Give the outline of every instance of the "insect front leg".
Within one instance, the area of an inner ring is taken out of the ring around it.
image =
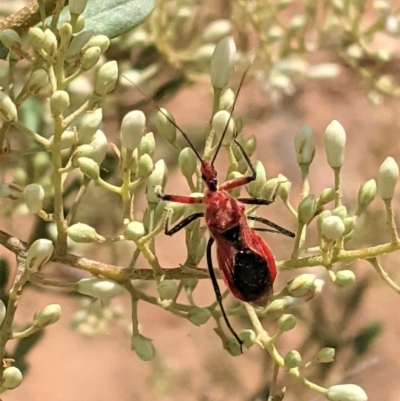
[[[243,342],[235,331],[232,327],[229,321],[223,305],[221,292],[216,278],[213,266],[211,250],[214,240],[213,238],[210,238],[207,245],[206,253],[207,265],[209,273],[213,286],[214,291],[216,295],[216,298],[220,308],[222,315],[227,326],[229,330],[232,334],[239,344],[240,348],[240,352],[243,353],[242,346]]]
[[[201,217],[205,217],[203,212],[199,212],[191,215],[185,218],[175,225],[174,227],[170,228],[169,225],[170,225],[172,216],[170,212],[167,216],[167,217],[164,230],[165,235],[171,236],[185,227],[195,220]]]

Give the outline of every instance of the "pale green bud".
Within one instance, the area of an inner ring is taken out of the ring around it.
[[[157,186],[163,188],[166,182],[167,176],[167,167],[164,160],[161,159],[155,163],[154,169],[152,173],[148,178],[147,191],[146,195],[148,203],[158,203],[160,200],[157,194]]]
[[[100,165],[103,161],[106,155],[107,151],[108,141],[107,143],[107,138],[103,131],[99,130],[97,130],[93,136],[91,141],[90,144],[93,148],[93,152],[90,157],[91,158],[96,161]]]
[[[40,270],[50,259],[53,253],[54,249],[53,243],[50,240],[41,238],[33,242],[27,251],[27,255],[25,263],[26,268],[31,272],[34,273]]]
[[[298,211],[298,221],[303,224],[308,224],[314,217],[317,210],[317,203],[315,198],[314,195],[309,195],[304,198],[303,198],[299,204]]]
[[[216,137],[219,141],[224,133],[224,138],[222,142],[224,146],[231,144],[233,138],[236,132],[235,122],[228,111],[224,110],[219,110],[214,116],[212,120],[212,127],[215,131]]]
[[[304,125],[295,136],[295,146],[297,161],[299,165],[303,164],[307,165],[311,163],[313,159],[315,154],[314,139],[314,133],[312,129],[309,125]]]
[[[18,33],[12,29],[5,29],[1,31],[0,32],[0,40],[4,46],[10,49],[14,46],[17,45],[21,45],[21,39]]]
[[[18,116],[17,111],[16,105],[12,102],[11,98],[4,92],[0,90],[0,119],[4,121],[5,122],[11,122],[16,120]]]
[[[344,129],[342,125],[337,121],[333,120],[328,126],[325,131],[324,138],[325,151],[326,151],[328,163],[332,168],[339,168],[342,166],[344,158],[344,151],[346,140],[346,134]]]
[[[224,339],[223,346],[224,344],[224,349],[226,349],[230,355],[234,356],[238,356],[241,355],[241,351],[240,346],[236,339],[232,337],[231,337]]]
[[[55,115],[61,114],[69,107],[70,103],[69,93],[63,90],[58,90],[53,93],[53,94],[50,99],[50,104],[51,112],[54,116]]]
[[[239,338],[242,340],[243,344],[244,347],[249,348],[256,342],[257,337],[256,333],[252,330],[250,329],[246,329],[248,330],[244,330],[240,333],[239,334]]]
[[[199,64],[204,64],[209,62],[212,58],[213,54],[215,50],[215,45],[213,44],[207,43],[197,48],[195,52],[193,53],[192,58],[193,61]]]
[[[23,193],[23,189],[18,185],[14,183],[2,183],[4,184],[0,184],[0,196],[13,200],[16,200],[20,198]]]
[[[94,86],[94,91],[98,96],[102,97],[107,94],[112,90],[113,90],[118,79],[118,66],[116,61],[109,61],[102,65],[97,72],[95,77]]]
[[[284,359],[284,363],[285,369],[289,370],[293,368],[295,368],[299,366],[302,360],[301,356],[299,352],[295,350],[291,350],[285,355]]]
[[[121,287],[116,283],[112,281],[104,279],[96,278],[85,278],[80,280],[76,284],[76,290],[79,294],[90,296],[94,298],[99,299],[106,301],[109,300],[121,292]]]
[[[356,217],[354,216],[348,216],[343,219],[343,222],[345,226],[345,230],[344,234],[347,234],[353,230],[355,226],[356,222]]]
[[[290,314],[283,314],[278,320],[278,327],[280,331],[289,331],[293,329],[296,325],[296,319],[294,315]]]
[[[313,362],[320,363],[329,363],[333,361],[335,356],[335,349],[330,347],[325,347],[318,351],[318,352],[314,358],[313,357]]]
[[[68,237],[72,240],[79,243],[92,242],[97,242],[101,243],[105,241],[105,238],[98,234],[94,228],[86,224],[82,223],[77,223],[67,228]]]
[[[149,361],[154,358],[155,354],[155,349],[153,344],[151,340],[139,334],[137,334],[132,337],[132,341],[131,346],[132,348],[140,359],[144,361]]]
[[[256,149],[257,145],[257,140],[255,135],[251,135],[248,139],[245,140],[244,144],[244,148],[246,152],[249,157],[253,155]]]
[[[190,179],[196,171],[197,165],[197,157],[195,153],[192,148],[188,147],[185,147],[180,153],[178,159],[179,165],[183,174],[186,178]]]
[[[144,154],[140,157],[138,165],[138,176],[144,178],[146,178],[153,172],[154,168],[154,164],[152,159],[150,155],[148,154]]]
[[[230,88],[228,88],[224,90],[220,98],[219,109],[222,110],[230,110],[232,107],[234,103],[235,99],[235,95],[232,89]]]
[[[212,22],[204,28],[202,34],[202,38],[204,42],[210,42],[215,43],[231,33],[233,28],[232,24],[229,20],[225,19],[221,19]]]
[[[159,132],[168,142],[173,143],[175,142],[176,136],[176,129],[175,124],[174,126],[175,121],[172,115],[166,110],[162,108],[160,112],[159,110],[157,114],[156,126]]]
[[[335,277],[334,284],[342,288],[348,288],[352,286],[355,282],[356,281],[356,277],[353,271],[349,270],[342,270],[337,272]]]
[[[90,39],[93,35],[93,31],[89,30],[81,32],[80,33],[75,36],[74,36],[69,45],[66,55],[67,58],[75,56],[79,54]]]
[[[143,223],[142,223],[138,221],[133,221],[129,223],[128,223],[125,228],[124,235],[126,239],[134,241],[137,241],[142,238],[145,234],[145,229]]]
[[[71,14],[74,14],[79,15],[83,13],[87,4],[88,0],[69,0],[68,6]]]
[[[42,29],[37,27],[32,27],[30,28],[29,29],[28,34],[32,44],[32,46],[36,49],[42,48],[41,47],[44,40],[44,33]]]
[[[278,192],[279,197],[285,202],[289,199],[288,198],[290,191],[291,187],[291,183],[284,175],[280,174],[278,176],[278,181],[279,185]]]
[[[142,111],[138,110],[133,110],[124,116],[123,120],[122,120],[120,133],[121,141],[122,146],[127,149],[132,150],[136,148],[139,144],[144,132],[146,124],[146,116]]]
[[[59,304],[50,304],[43,308],[43,310],[35,314],[33,324],[35,327],[42,328],[51,325],[55,323],[60,319],[61,313],[61,308]]]
[[[84,157],[80,157],[77,162],[77,164],[82,173],[92,180],[96,180],[98,179],[100,175],[100,171],[99,166],[97,162],[90,158]]]
[[[38,213],[42,208],[45,195],[44,189],[41,185],[33,183],[28,185],[24,188],[23,195],[24,200],[28,208],[31,213]]]
[[[266,174],[265,169],[262,163],[258,160],[253,164],[253,166],[256,172],[256,178],[247,185],[246,189],[250,196],[255,197],[260,197],[265,184],[266,184]]]
[[[331,240],[335,240],[342,236],[343,235],[345,230],[345,226],[342,219],[340,217],[336,216],[327,216],[326,218],[322,220],[320,227],[321,233],[321,235],[327,239]]]
[[[172,280],[164,280],[158,284],[158,292],[161,300],[172,300],[176,296],[178,287],[176,283]]]
[[[75,23],[73,27],[73,33],[78,33],[82,31],[85,26],[86,23],[84,15],[79,15],[77,19],[76,18]]]
[[[377,185],[375,180],[371,179],[362,185],[359,190],[358,195],[358,206],[361,211],[365,210],[367,208],[374,198],[376,194],[377,190]]]
[[[100,58],[102,53],[100,47],[94,46],[92,46],[85,50],[80,61],[80,63],[82,70],[87,71],[91,69],[96,65]]]
[[[277,189],[279,182],[278,178],[274,178],[267,180],[262,189],[261,195],[262,193],[262,198],[267,199],[271,199],[273,195]]]
[[[389,200],[393,198],[394,194],[395,187],[399,176],[399,169],[397,164],[395,160],[391,157],[387,157],[380,167],[378,172],[377,183],[379,195],[383,200]]]
[[[72,27],[70,23],[68,22],[66,22],[62,24],[58,31],[61,40],[70,40],[70,39],[72,36]]]
[[[139,157],[144,154],[148,154],[152,156],[154,153],[155,145],[155,141],[153,132],[147,132],[140,140],[138,151]]]
[[[332,216],[337,216],[341,218],[342,220],[348,216],[347,212],[347,208],[346,207],[342,205],[343,206],[339,206],[332,210]]]
[[[209,309],[207,308],[193,307],[189,312],[187,316],[188,320],[195,325],[198,326],[205,324],[210,318],[211,317],[211,313]]]
[[[277,300],[273,300],[266,308],[266,314],[270,316],[271,316],[283,313],[284,309],[288,306],[287,300],[285,299],[275,299]]]
[[[23,379],[22,373],[21,372],[17,367],[11,366],[12,367],[8,367],[3,371],[2,376],[2,386],[7,389],[9,390],[14,389],[20,385]]]
[[[44,39],[42,43],[43,50],[51,57],[52,57],[56,54],[58,46],[57,39],[55,35],[50,29],[46,29],[44,32]]]
[[[102,108],[98,108],[93,111],[88,111],[82,119],[79,125],[77,133],[78,143],[79,144],[89,143],[91,141],[93,136],[100,127],[102,120]]]
[[[307,72],[307,76],[309,79],[316,80],[327,80],[336,78],[340,73],[341,72],[341,68],[339,64],[329,63],[325,63],[310,67],[308,71]]]
[[[92,36],[86,46],[87,48],[92,47],[99,47],[101,50],[102,55],[109,47],[110,45],[110,40],[107,36],[103,35],[94,35],[96,36]]]
[[[302,297],[307,295],[312,288],[316,279],[316,275],[312,274],[305,273],[298,276],[289,282],[286,287],[287,292],[290,296],[297,297]]]
[[[228,83],[235,59],[236,52],[236,48],[234,40],[232,36],[227,36],[220,40],[217,44],[214,50],[211,60],[211,67],[210,71],[211,81],[213,88],[224,89]]]
[[[3,301],[0,298],[0,326],[3,322],[6,314],[6,307]]]
[[[343,385],[339,385],[331,386],[328,390],[326,396],[329,401],[368,401],[367,395],[362,388],[356,385],[352,384],[345,384]]]
[[[322,192],[317,202],[317,210],[321,208],[321,207],[334,200],[336,191],[335,190],[334,188],[325,188]]]
[[[30,94],[35,94],[39,92],[42,88],[46,86],[49,80],[47,71],[43,69],[38,69],[34,71],[33,71],[30,76],[28,80],[28,85],[27,89]]]

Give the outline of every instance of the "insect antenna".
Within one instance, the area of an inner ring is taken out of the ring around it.
[[[221,147],[229,125],[232,118],[232,115],[234,111],[237,100],[245,78],[250,68],[251,64],[246,68],[246,69],[242,76],[242,77],[239,84],[236,96],[233,103],[231,111],[230,116],[226,124],[223,132],[221,136],[220,140],[217,145],[216,150],[212,159],[211,164],[212,165],[214,165],[214,162],[218,154]]]
[[[174,120],[169,117],[167,113],[155,103],[153,99],[152,99],[136,84],[128,78],[125,76],[123,76],[126,80],[130,82],[143,96],[151,101],[156,109],[180,132],[193,151],[202,164],[204,164],[204,162],[201,156],[192,143],[189,138],[187,134],[178,126]]]

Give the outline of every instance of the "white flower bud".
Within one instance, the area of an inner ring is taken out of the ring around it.
[[[202,35],[202,39],[206,42],[211,42],[215,43],[232,32],[233,27],[231,21],[224,19],[220,19],[212,22],[204,28]]]
[[[38,69],[34,71],[33,71],[28,80],[28,89],[27,89],[30,94],[35,94],[39,92],[43,87],[47,85],[49,79],[48,77],[48,73],[43,69]]]
[[[368,397],[362,388],[356,385],[352,384],[345,384],[332,386],[328,389],[326,396],[329,401],[368,401]]]
[[[6,314],[6,307],[3,301],[0,298],[0,326],[3,322]]]
[[[53,324],[57,322],[59,319],[61,315],[61,308],[59,304],[51,304],[46,306],[43,310],[35,314],[33,324],[35,327],[42,328]]]
[[[293,329],[296,325],[296,319],[294,315],[290,314],[283,314],[278,320],[278,327],[280,331],[289,331]]]
[[[84,52],[80,61],[80,63],[82,70],[87,71],[91,69],[96,65],[100,58],[102,53],[100,47],[95,46],[91,47],[90,47],[86,50]]]
[[[0,196],[13,200],[16,200],[20,198],[23,191],[21,187],[14,183],[3,183],[5,184],[0,184]]]
[[[339,64],[329,63],[324,63],[314,66],[310,67],[308,71],[307,72],[307,76],[309,79],[316,80],[324,80],[333,79],[337,77],[340,73],[341,72],[341,68]]]
[[[83,13],[87,4],[88,0],[69,0],[68,6],[71,14],[74,14],[79,15]]]
[[[266,310],[266,314],[270,316],[278,315],[281,314],[288,305],[287,300],[285,299],[275,299],[277,300],[273,300],[267,307]]]
[[[132,337],[132,348],[140,359],[144,361],[149,361],[154,358],[155,354],[155,349],[153,344],[151,340],[139,334],[137,334]]]
[[[170,300],[174,299],[174,298],[177,293],[178,286],[177,285],[173,280],[164,280],[158,284],[158,291],[161,300]]]
[[[314,133],[312,129],[309,125],[304,125],[296,135],[295,138],[295,146],[297,161],[299,165],[305,164],[307,165],[311,163],[313,159],[315,154],[314,139]]]
[[[79,280],[76,284],[76,290],[79,294],[90,296],[94,298],[104,300],[102,301],[107,301],[117,295],[121,292],[121,287],[116,283],[112,281],[104,279],[96,278],[86,278]]]
[[[100,175],[100,171],[99,166],[97,162],[90,158],[84,157],[80,157],[77,161],[77,165],[84,175],[93,180],[97,180],[98,179]]]
[[[2,376],[2,386],[7,389],[9,390],[14,389],[20,385],[23,379],[23,377],[21,371],[16,367],[12,366],[5,369],[4,370]]]
[[[337,120],[333,120],[328,126],[325,131],[324,137],[324,141],[327,158],[329,165],[333,168],[339,168],[342,166],[344,157],[344,149],[346,141],[346,134],[344,129],[341,124]]]
[[[43,206],[43,202],[45,195],[44,189],[41,185],[33,183],[28,185],[24,188],[23,195],[24,200],[28,208],[31,213],[37,213],[41,210]]]
[[[58,46],[57,39],[55,35],[50,29],[46,29],[44,32],[44,39],[42,43],[43,50],[51,57],[52,57],[56,54]]]
[[[234,40],[232,36],[227,36],[220,40],[217,44],[213,53],[211,61],[211,69],[210,71],[211,81],[213,88],[224,89],[228,83],[229,79],[233,66],[235,58],[236,52],[236,48]]]
[[[143,155],[144,154],[148,154],[152,156],[154,152],[155,146],[155,141],[153,132],[149,132],[143,136],[140,140],[138,151],[139,157]]]
[[[224,133],[224,138],[222,142],[223,146],[227,146],[231,143],[236,131],[235,123],[229,112],[225,110],[219,110],[214,116],[212,120],[212,127],[215,131],[215,135],[219,141]]]
[[[383,200],[389,200],[393,198],[395,189],[399,175],[399,169],[397,164],[395,160],[391,157],[387,157],[380,167],[378,172],[377,183],[379,195]]]
[[[176,128],[174,124],[171,122],[175,122],[175,120],[171,114],[166,110],[162,108],[157,114],[156,126],[159,132],[168,142],[173,143],[175,142],[176,136]]]
[[[128,223],[125,228],[124,235],[126,239],[134,241],[137,241],[142,238],[145,234],[145,229],[143,223],[138,221],[133,221],[129,223]]]
[[[92,36],[86,46],[87,48],[92,47],[99,47],[101,50],[102,55],[109,47],[110,45],[110,40],[107,36],[103,35],[94,35],[96,36]]]
[[[77,135],[79,144],[89,143],[92,139],[92,138],[95,133],[100,127],[102,120],[102,108],[98,108],[93,111],[88,111],[82,119],[79,125]]]
[[[356,277],[353,271],[349,270],[341,270],[336,273],[335,277],[334,284],[342,288],[348,288],[352,286],[355,283]]]
[[[216,46],[213,44],[207,43],[197,48],[195,52],[194,52],[192,56],[192,60],[198,64],[202,65],[209,62],[212,58]]]
[[[12,102],[11,98],[4,92],[0,90],[0,120],[2,120],[6,122],[11,122],[16,120],[18,116],[17,111],[16,105]]]
[[[99,164],[101,164],[103,161],[107,153],[107,147],[108,145],[107,138],[103,131],[99,130],[97,130],[93,136],[91,141],[90,144],[93,148],[93,152],[91,156],[89,156]]]
[[[101,243],[105,241],[104,237],[98,234],[94,228],[86,224],[81,223],[77,223],[67,228],[67,233],[68,237],[72,240],[79,243],[93,242],[97,242]]]
[[[300,364],[302,360],[301,356],[299,352],[295,350],[291,350],[285,355],[284,360],[284,365],[287,370],[298,367]]]
[[[145,129],[146,123],[146,116],[142,111],[138,110],[134,110],[125,115],[122,121],[120,133],[122,146],[130,150],[134,150],[139,144]]]
[[[286,289],[289,295],[295,297],[302,297],[307,295],[312,288],[316,279],[316,275],[312,274],[306,274],[302,274],[298,276],[292,280],[287,284]]]
[[[189,312],[187,316],[188,320],[195,325],[198,326],[205,324],[209,319],[211,317],[211,313],[209,309],[207,308],[193,307]]]
[[[69,93],[63,90],[58,90],[53,93],[53,94],[50,99],[50,104],[51,112],[54,116],[55,115],[61,114],[69,107],[70,103]]]
[[[42,29],[37,27],[30,27],[28,33],[29,37],[34,48],[35,49],[40,49],[44,40],[44,33]]]
[[[0,40],[4,46],[10,49],[14,46],[17,45],[21,45],[21,39],[18,33],[12,29],[5,29],[1,31],[0,32]]]
[[[94,88],[94,93],[101,97],[107,94],[112,90],[113,90],[118,79],[118,66],[116,61],[109,61],[102,65],[97,72],[95,77]]]
[[[281,174],[279,174],[278,177],[278,185],[279,183],[278,193],[279,197],[285,202],[289,199],[288,198],[291,188],[291,183],[288,179],[288,178]]]
[[[152,159],[150,155],[146,153],[141,156],[140,156],[138,164],[138,176],[142,178],[146,178],[153,172],[154,168],[154,164]]]
[[[326,238],[331,240],[335,240],[337,239],[344,234],[345,228],[343,221],[340,217],[336,216],[328,216],[322,220],[320,227],[321,232],[322,236]]]
[[[66,42],[70,40],[72,36],[72,27],[70,23],[68,22],[66,22],[62,24],[58,31],[60,37],[62,41],[66,41]]]
[[[195,153],[192,148],[188,147],[184,148],[184,150],[183,148],[178,157],[178,160],[180,168],[184,176],[188,179],[190,179],[196,171],[197,165],[197,157]]]
[[[235,99],[235,95],[232,89],[230,88],[226,88],[221,95],[220,99],[219,108],[221,110],[230,110],[232,107],[234,103]]]
[[[88,30],[81,32],[75,36],[74,37],[71,41],[69,45],[67,50],[66,55],[67,58],[75,56],[79,54],[84,46],[85,46],[93,35],[93,31],[89,30]]]
[[[162,189],[166,183],[167,175],[167,167],[164,160],[161,159],[155,163],[154,169],[152,173],[148,178],[147,191],[146,195],[148,203],[158,203],[160,200],[157,195],[157,187],[161,186]]]
[[[256,333],[252,330],[250,329],[246,329],[248,330],[244,330],[240,333],[239,334],[239,338],[242,340],[243,344],[244,347],[249,348],[256,342],[257,337]]]
[[[35,241],[33,243],[29,248],[27,252],[27,255],[25,263],[28,270],[33,273],[37,272],[40,269],[49,261],[54,251],[54,247],[52,241],[43,238]]]
[[[335,356],[335,349],[330,347],[325,347],[318,351],[318,352],[314,358],[313,357],[313,362],[320,363],[329,363],[333,361]]]

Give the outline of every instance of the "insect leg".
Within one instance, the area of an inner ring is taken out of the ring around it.
[[[240,350],[243,354],[242,346],[243,342],[239,337],[232,327],[229,321],[224,308],[222,300],[222,296],[220,290],[215,274],[213,266],[211,251],[212,246],[214,242],[214,238],[210,238],[207,245],[207,249],[206,253],[207,263],[208,268],[210,277],[213,285],[214,293],[215,291],[217,301],[220,307],[221,312],[225,322],[229,330],[240,345]]]
[[[254,229],[257,231],[264,231],[277,233],[293,238],[295,237],[295,234],[292,232],[272,222],[267,219],[257,216],[254,216],[250,215],[252,216],[247,216],[247,219],[259,222],[273,228],[275,230],[265,229]]]
[[[167,235],[171,236],[185,227],[198,218],[203,217],[205,213],[201,212],[199,212],[191,215],[185,218],[178,223],[173,227],[169,229],[169,225],[171,221],[171,215],[168,216],[166,222],[164,231],[165,235]]]

